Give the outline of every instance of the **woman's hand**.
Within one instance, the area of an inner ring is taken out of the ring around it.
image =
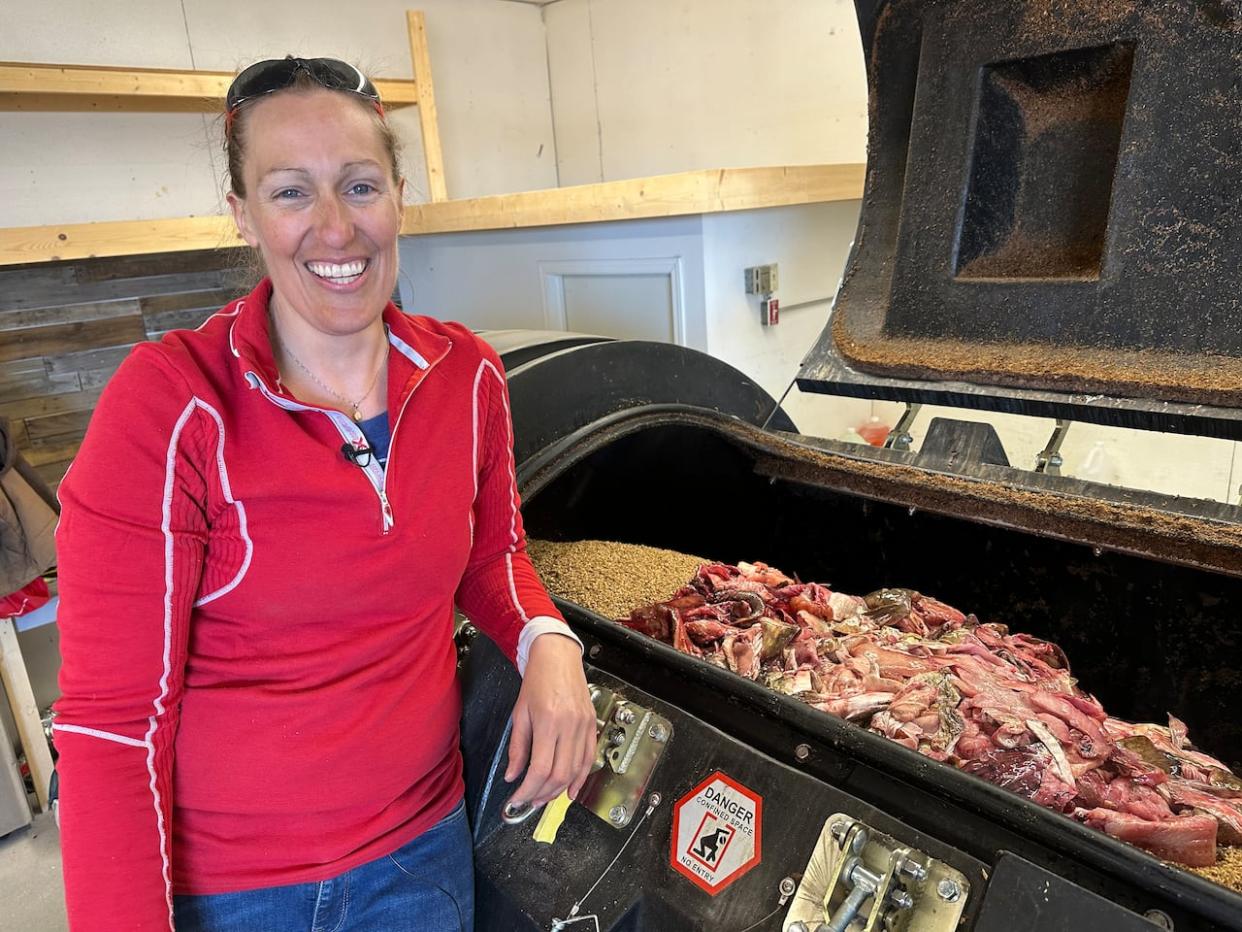
[[[505,780],[512,783],[526,768],[526,777],[511,797],[510,805],[515,806],[528,802],[535,806],[543,805],[568,788],[570,798],[576,797],[594,762],[597,741],[595,713],[586,684],[580,647],[573,639],[553,633],[536,636],[530,648],[523,683],[512,714],[513,722]]]

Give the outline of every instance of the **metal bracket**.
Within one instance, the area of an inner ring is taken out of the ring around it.
[[[889,433],[884,444],[885,448],[900,451],[909,451],[913,440],[910,429],[923,405],[919,403],[907,403],[906,408],[896,425]]]
[[[1063,460],[1059,450],[1073,421],[1065,419],[1057,419],[1055,428],[1043,450],[1038,454],[1034,472],[1056,476],[1060,476]]]
[[[629,824],[637,811],[653,772],[673,734],[672,725],[667,719],[598,684],[590,684],[590,692],[600,733],[593,767],[576,800],[614,828],[622,828]]]
[[[827,819],[783,927],[790,932],[839,932],[860,927],[865,932],[952,932],[959,923],[970,888],[963,874],[840,812]]]

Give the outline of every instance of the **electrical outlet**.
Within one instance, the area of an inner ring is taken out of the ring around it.
[[[770,295],[760,300],[760,305],[761,323],[765,326],[774,326],[779,324],[779,299]]]
[[[744,272],[747,294],[769,295],[778,290],[778,263],[764,265],[747,268]]]

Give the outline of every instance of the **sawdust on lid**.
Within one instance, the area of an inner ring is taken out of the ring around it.
[[[873,341],[857,339],[843,314],[833,316],[833,337],[842,354],[858,368],[879,374],[938,380],[955,380],[1016,387],[1157,398],[1166,400],[1231,407],[1242,404],[1242,359],[1221,354],[1185,355],[1154,351],[1007,343],[975,343],[953,340],[880,337]]]
[[[979,520],[986,520],[1123,551],[1150,555],[1173,562],[1212,568],[1242,576],[1242,525],[1162,511],[1156,508],[1055,491],[1021,488],[995,481],[946,475],[915,466],[863,459],[809,447],[745,424],[736,424],[737,432],[750,435],[764,450],[757,468],[762,473]]]

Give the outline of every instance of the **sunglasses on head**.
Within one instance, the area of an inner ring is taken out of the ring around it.
[[[292,86],[300,73],[304,73],[317,83],[328,89],[353,93],[369,100],[380,115],[384,114],[379,94],[371,81],[354,66],[346,62],[330,58],[305,59],[288,56],[286,58],[260,61],[242,70],[232,82],[226,96],[226,121],[230,124],[238,108],[252,100]]]

